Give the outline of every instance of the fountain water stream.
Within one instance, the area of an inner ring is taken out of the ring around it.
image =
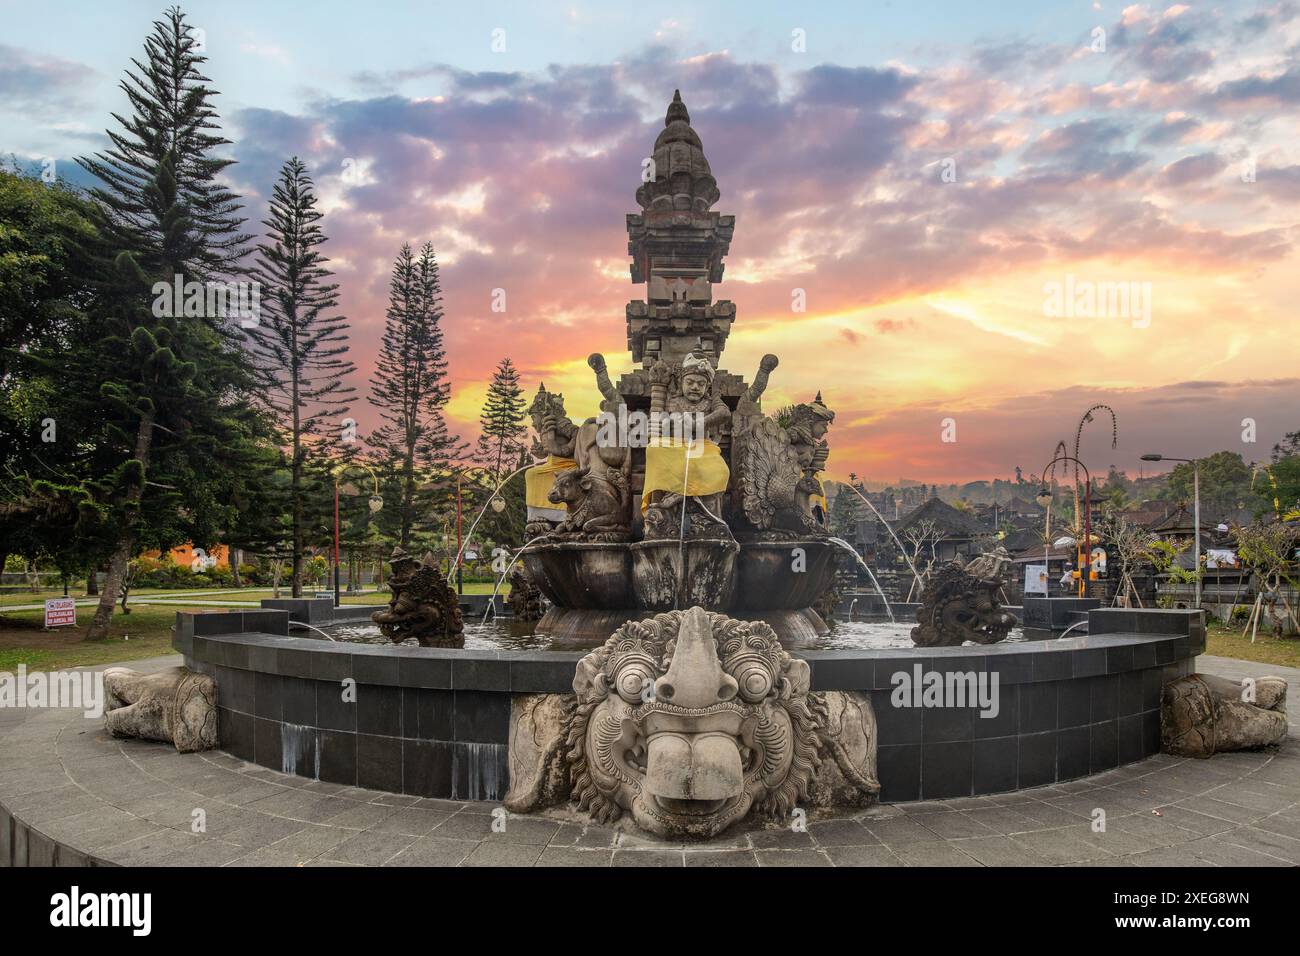
[[[482,624],[487,624],[488,612],[495,612],[495,603],[501,583],[508,577],[510,571],[521,555],[524,549],[537,542],[546,538],[546,535],[540,535],[533,538],[516,550],[512,559],[498,579],[484,613]]]
[[[828,541],[842,548],[852,555],[859,566],[866,570],[873,584],[885,605],[891,623],[897,622],[889,602],[878,582],[871,568],[848,542],[840,538],[832,536],[827,538]]]

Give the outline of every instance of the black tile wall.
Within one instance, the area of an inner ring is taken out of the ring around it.
[[[351,785],[357,785],[357,737],[355,733],[333,731],[321,729],[318,733],[320,752],[318,771],[320,779],[327,782]]]
[[[508,787],[507,741],[512,693],[568,692],[578,654],[458,656],[450,652],[363,648],[353,652],[296,638],[221,633],[230,620],[198,624],[196,616],[180,615],[176,641],[191,665],[218,680],[222,747],[231,754],[276,769],[333,782],[426,796],[497,800]],[[1103,633],[1027,650],[992,647],[988,653],[931,653],[921,658],[876,653],[809,652],[814,690],[857,690],[869,694],[876,713],[881,800],[891,802],[1000,792],[1080,777],[1149,756],[1159,750],[1159,701],[1162,683],[1193,671],[1193,643],[1186,635],[1158,634],[1147,637]],[[985,673],[997,676],[997,715],[981,718],[979,707],[946,708],[893,705],[894,675],[914,676],[917,663],[924,671]],[[356,701],[344,701],[345,685],[354,688]]]
[[[402,704],[402,689],[399,687],[362,684],[357,687],[357,733],[391,737],[403,737]]]
[[[1090,773],[1098,773],[1115,767],[1118,763],[1118,720],[1108,720],[1090,725]]]
[[[357,728],[357,718],[358,706],[354,694],[347,694],[342,684],[329,681],[311,681],[316,697],[317,726],[324,729],[354,732]]]
[[[255,762],[262,766],[277,770],[281,769],[283,765],[282,734],[283,724],[278,720],[264,719],[259,717],[255,719]]]
[[[403,740],[403,781],[402,792],[413,795],[450,798],[452,793],[453,744],[444,741],[412,740]]]
[[[968,741],[937,743],[923,743],[921,747],[921,798],[927,800],[973,795],[973,743]]]
[[[993,739],[975,740],[973,746],[973,793],[980,794],[1003,792],[1016,789],[1018,777],[1019,740],[1015,735]]]
[[[1025,734],[1053,730],[1057,727],[1058,688],[1056,683],[1021,684],[1019,697],[1020,709],[1019,732]]]
[[[1067,780],[1086,775],[1090,772],[1091,762],[1091,736],[1090,727],[1086,727],[1064,729],[1057,732],[1057,761],[1056,780]]]
[[[402,740],[398,738],[369,735],[358,733],[356,737],[356,754],[357,786],[395,792],[400,792],[402,784]]]
[[[508,735],[510,712],[510,696],[506,694],[456,690],[454,694],[453,712],[454,716],[454,740],[477,743],[491,743],[504,742]]]
[[[877,750],[878,772],[881,787],[880,800],[887,802],[902,802],[920,799],[921,748],[918,744],[906,745],[895,745],[881,744]]]
[[[972,718],[973,731],[975,739],[1015,736],[1019,727],[1019,688],[1015,685],[1004,686],[999,684],[997,691],[997,713],[990,716],[983,716],[991,711],[976,710]]]
[[[1042,733],[1026,734],[1022,733],[1018,740],[1018,788],[1036,787],[1055,782],[1058,733],[1054,731]]]

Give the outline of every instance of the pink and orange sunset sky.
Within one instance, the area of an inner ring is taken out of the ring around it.
[[[614,375],[629,369],[623,306],[646,292],[629,281],[624,220],[674,88],[680,89],[723,195],[715,209],[737,220],[720,297],[735,301],[738,316],[721,365],[751,379],[764,352],[781,356],[764,404],[809,400],[818,389],[835,412],[829,475],[950,482],[1037,472],[1091,404],[1107,402],[1119,413],[1119,448],[1101,421],[1085,431],[1084,457],[1096,473],[1112,463],[1136,476],[1142,452],[1189,457],[1227,448],[1259,461],[1286,432],[1300,429],[1300,356],[1295,317],[1300,285],[1300,4],[1278,2],[1120,6],[1093,2],[845,4],[805,9],[787,4],[479,5],[317,3],[304,10],[256,3],[185,3],[191,22],[205,28],[209,69],[235,165],[229,173],[257,223],[279,165],[296,153],[312,168],[362,391],[379,345],[391,262],[401,243],[433,242],[441,264],[454,429],[472,439],[489,375],[504,355],[520,367],[526,389],[563,390],[571,414],[594,414],[598,397],[585,356],[604,351]],[[164,4],[85,4],[55,28],[38,5],[3,3],[6,32],[0,43],[0,148],[27,162],[50,158],[74,177],[73,157],[101,149],[111,112],[125,108],[116,82]],[[1068,282],[1150,283],[1150,322],[1115,316],[1068,318],[1044,314],[1048,288]],[[376,418],[361,400],[353,408],[364,429]],[[506,290],[506,312],[491,312],[493,289]],[[956,442],[941,441],[946,418],[956,420]],[[806,294],[806,312],[791,311],[794,289]],[[1245,419],[1254,420],[1257,442],[1242,441]]]

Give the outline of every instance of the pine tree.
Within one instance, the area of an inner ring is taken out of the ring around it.
[[[427,242],[416,260],[409,245],[403,245],[393,265],[385,329],[368,400],[379,409],[383,423],[366,440],[380,455],[390,484],[397,484],[397,504],[391,508],[386,505],[381,516],[403,548],[408,548],[418,520],[423,516],[427,525],[435,505],[445,502],[454,482],[454,466],[467,448],[448,430],[443,411],[451,397],[443,345],[441,296],[438,269],[432,245]]]
[[[329,313],[337,307],[337,287],[319,249],[325,240],[313,184],[304,164],[296,156],[286,162],[273,189],[266,226],[268,242],[258,244],[258,261],[252,275],[261,285],[262,304],[260,322],[248,330],[261,386],[260,401],[279,426],[283,444],[290,448],[289,508],[291,536],[293,597],[300,597],[305,539],[311,529],[320,530],[328,515],[330,455],[338,453],[342,421],[355,388],[344,384],[355,368],[344,356],[347,351],[346,319]]]
[[[519,381],[518,370],[507,357],[502,359],[493,375],[480,418],[480,433],[475,456],[479,464],[490,470],[493,476],[493,487],[500,483],[501,478],[515,468],[515,463],[526,448],[527,429],[524,423],[527,404]]]
[[[67,352],[62,384],[72,398],[65,413],[96,423],[98,431],[84,485],[113,541],[107,579],[88,637],[105,637],[128,562],[142,544],[210,535],[229,517],[227,501],[257,427],[246,397],[252,388],[246,361],[222,315],[185,316],[155,305],[154,285],[220,279],[235,270],[250,237],[242,232],[238,197],[216,179],[234,161],[212,155],[228,141],[221,137],[196,41],[180,10],[174,7],[153,24],[142,61],[136,58],[121,84],[131,106],[130,116],[113,115],[121,129],[108,131],[111,146],[80,164],[99,181],[89,192],[97,207],[100,242],[95,249],[103,272],[101,339],[79,343]]]

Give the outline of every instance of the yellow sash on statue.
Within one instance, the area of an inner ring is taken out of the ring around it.
[[[699,497],[727,491],[729,470],[718,445],[704,438],[688,444],[673,441],[647,445],[645,481],[641,509],[643,515],[648,510],[650,493],[660,491]]]
[[[547,496],[554,486],[556,473],[576,467],[576,460],[549,455],[545,463],[525,470],[526,500],[528,517],[532,519],[563,520],[568,507],[562,502],[558,504],[550,502]]]

